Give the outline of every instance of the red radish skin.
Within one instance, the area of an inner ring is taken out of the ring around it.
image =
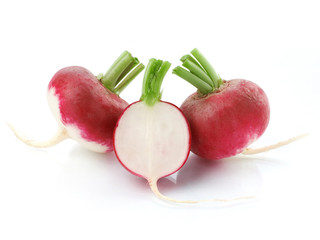
[[[247,154],[255,154],[271,150],[290,143],[306,136],[308,134],[303,134],[279,143],[264,147],[252,149],[247,147],[261,136],[268,126],[270,115],[269,101],[264,91],[256,84],[250,81],[242,79],[235,79],[227,81],[223,80],[216,72],[207,59],[196,48],[191,51],[192,57],[189,53],[181,58],[183,68],[179,66],[173,69],[173,73],[187,81],[196,87],[198,91],[187,98],[180,107],[190,124],[192,136],[192,142],[191,151],[203,158],[211,160],[216,160],[233,156],[240,153]]]
[[[67,67],[60,70],[54,75],[49,83],[47,91],[47,98],[49,106],[54,116],[58,123],[58,130],[56,134],[53,138],[46,141],[38,141],[29,139],[14,129],[12,125],[8,124],[18,138],[28,145],[40,148],[51,147],[68,138],[72,138],[90,150],[97,152],[108,152],[113,150],[113,145],[112,141],[114,128],[119,117],[128,105],[126,101],[120,98],[119,95],[132,80],[144,69],[144,65],[139,63],[138,59],[133,57],[128,51],[124,51],[116,60],[105,74],[99,74],[97,77],[88,70],[82,67],[78,66]]]
[[[86,145],[89,149],[101,152],[113,151],[112,142],[112,137],[114,128],[119,117],[128,104],[125,100],[121,99],[117,94],[113,93],[103,86],[93,74],[83,67],[74,66],[64,68],[57,72],[53,77],[48,86],[48,97],[49,105],[57,121],[61,123],[67,130],[67,134],[72,138]],[[56,114],[58,110],[60,114]]]
[[[224,158],[236,155],[242,152],[249,145],[263,134],[268,125],[270,114],[270,109],[268,99],[264,91],[257,85],[250,81],[242,79],[236,79],[228,81],[224,81],[224,84],[217,90],[205,96],[201,96],[197,92],[188,97],[180,107],[189,122],[192,134],[192,143],[191,151],[196,154],[206,159],[215,160]]]

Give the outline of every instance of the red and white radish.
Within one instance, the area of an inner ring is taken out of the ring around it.
[[[179,170],[185,163],[189,155],[191,142],[190,130],[188,123],[180,109],[172,103],[161,101],[161,94],[160,90],[163,79],[171,64],[160,60],[151,59],[148,64],[144,75],[142,95],[140,101],[133,103],[127,107],[119,119],[116,126],[114,134],[114,150],[117,157],[121,164],[130,172],[147,180],[153,192],[160,198],[169,201],[181,203],[197,203],[203,201],[228,201],[230,200],[216,199],[195,201],[191,200],[178,200],[165,196],[159,192],[157,185],[157,181],[162,178],[172,174]]]
[[[49,147],[54,145],[67,138],[71,138],[77,141],[85,147],[93,151],[100,152],[106,152],[114,150],[112,140],[114,128],[119,117],[123,111],[129,104],[118,96],[121,92],[144,68],[143,64],[139,63],[138,59],[133,57],[129,52],[124,51],[105,74],[101,74],[97,77],[88,70],[82,67],[76,66],[67,67],[60,70],[53,76],[48,86],[47,95],[48,104],[54,116],[58,123],[58,133],[51,139],[47,141],[36,141],[26,138],[12,128],[18,138],[28,145],[35,147]]]
[[[190,150],[190,143],[191,145],[189,126],[184,116],[178,107],[170,103],[161,101],[161,94],[160,90],[163,79],[169,69],[171,64],[166,61],[151,59],[146,69],[143,81],[143,91],[140,101],[133,103],[127,107],[117,122],[114,134],[114,150],[118,159],[123,166],[132,173],[148,180],[151,188],[158,196],[157,183],[158,179],[172,174],[182,167],[187,160]]]
[[[195,86],[199,90],[188,97],[181,106],[181,109],[185,115],[190,125],[192,136],[192,140],[191,151],[200,157],[211,160],[215,160],[233,156],[240,153],[251,154],[269,150],[291,142],[306,135],[302,135],[274,145],[259,149],[248,149],[247,147],[261,136],[267,128],[270,116],[270,109],[268,99],[264,91],[256,84],[250,81],[242,79],[224,80],[218,75],[210,64],[205,58],[197,49],[193,49],[190,55],[186,55],[181,58],[182,64],[186,69],[179,66],[173,69],[173,73],[179,76]]]

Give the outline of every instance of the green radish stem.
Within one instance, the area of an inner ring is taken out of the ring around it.
[[[200,78],[183,68],[179,66],[177,66],[177,67],[173,69],[173,73],[177,75],[190,83],[198,89],[198,90],[201,94],[205,95],[212,92],[213,91],[213,87],[208,84]]]
[[[124,51],[116,60],[105,74],[99,74],[97,77],[105,87],[116,94],[120,94],[129,83],[144,69],[144,65],[141,63],[139,63],[139,60],[131,55],[128,51]]]
[[[150,59],[148,64],[146,68],[143,80],[142,94],[140,100],[145,102],[147,105],[152,106],[157,102],[161,100],[162,93],[161,90],[161,85],[165,76],[171,65],[169,62],[165,61],[159,60],[153,58],[151,59]]]
[[[182,61],[182,65],[185,69],[179,66],[173,69],[173,73],[177,75],[190,83],[196,87],[201,94],[205,95],[210,93],[214,91],[220,87],[223,83],[222,79],[216,72],[212,66],[206,58],[200,53],[198,49],[194,48],[191,52],[192,56],[188,54],[183,56],[180,60]]]
[[[201,67],[200,67],[192,61],[188,59],[187,59],[183,62],[182,66],[183,66],[191,71],[189,72],[195,75],[200,78],[200,79],[204,81],[211,86],[212,89],[214,86],[214,84],[212,80]]]
[[[132,70],[132,69],[139,64],[139,60],[136,58],[135,57],[132,61],[127,67],[121,74],[117,80],[115,84],[116,86],[121,80],[122,79]]]
[[[114,89],[114,93],[118,94],[119,95],[129,84],[145,67],[144,65],[140,63],[140,64],[137,65],[130,73],[126,75]]]
[[[191,53],[198,61],[203,67],[212,80],[215,87],[215,88],[219,88],[220,82],[221,84],[221,79],[207,59],[200,53],[198,49],[197,50],[196,48],[192,50]]]

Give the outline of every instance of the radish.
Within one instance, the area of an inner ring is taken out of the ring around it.
[[[67,138],[71,138],[77,141],[85,147],[93,151],[100,152],[108,152],[113,150],[113,145],[112,140],[114,128],[119,117],[123,111],[129,104],[118,96],[131,81],[144,69],[144,65],[142,64],[127,51],[124,51],[105,74],[101,74],[97,77],[85,68],[77,66],[66,67],[58,71],[52,78],[48,86],[47,95],[48,104],[54,116],[58,123],[58,132],[53,138],[47,141],[36,141],[28,139],[18,132],[10,125],[17,137],[30,146],[42,148],[52,146]]]
[[[163,79],[171,64],[166,61],[151,59],[146,69],[143,81],[142,95],[139,101],[133,103],[126,108],[116,124],[114,135],[114,150],[117,157],[121,164],[130,172],[147,180],[151,189],[155,195],[162,199],[173,202],[184,203],[196,203],[204,201],[228,201],[230,200],[216,199],[195,201],[191,200],[178,200],[165,196],[159,192],[157,185],[157,181],[162,178],[172,174],[179,170],[186,162],[190,152],[191,139],[189,125],[180,109],[172,103],[161,101],[161,94],[160,90]],[[239,200],[245,198],[238,198]]]
[[[201,53],[196,48],[191,51],[192,56],[188,54],[181,58],[183,68],[179,66],[173,69],[173,73],[187,81],[196,87],[198,91],[189,96],[181,105],[181,109],[188,121],[191,129],[192,137],[191,151],[200,157],[211,160],[216,160],[236,155],[240,153],[249,154],[253,154],[272,149],[289,143],[305,136],[301,135],[280,143],[259,149],[248,149],[247,147],[261,136],[267,128],[270,116],[270,109],[268,99],[264,91],[256,84],[250,81],[242,79],[224,80],[216,73],[214,69]]]

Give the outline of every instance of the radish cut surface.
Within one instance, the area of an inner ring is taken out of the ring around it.
[[[165,102],[158,102],[154,105],[150,107],[144,101],[133,103],[127,108],[118,122],[114,137],[114,146],[116,154],[121,163],[130,171],[137,175],[145,178],[149,181],[156,181],[160,178],[171,174],[177,171],[185,162],[189,154],[190,146],[190,136],[188,124],[180,110],[173,105]]]

